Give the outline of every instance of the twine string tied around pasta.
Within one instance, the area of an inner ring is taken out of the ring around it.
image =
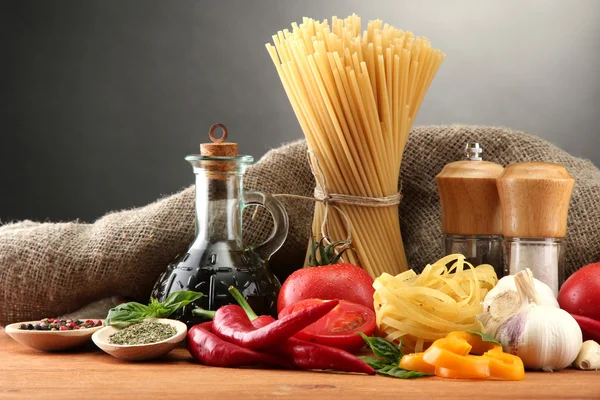
[[[347,233],[346,244],[337,249],[338,253],[345,247],[349,247],[351,242],[352,224],[350,218],[338,205],[342,204],[354,206],[371,207],[388,207],[396,205],[400,203],[402,196],[400,191],[390,196],[378,197],[372,197],[331,193],[327,184],[327,180],[318,158],[314,152],[308,150],[308,157],[310,168],[316,182],[313,197],[289,194],[274,194],[273,197],[283,197],[300,199],[323,203],[324,207],[324,211],[323,220],[321,226],[321,234],[325,241],[330,245],[328,220],[330,207],[336,210],[343,219]]]

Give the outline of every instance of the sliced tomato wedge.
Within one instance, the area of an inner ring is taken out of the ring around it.
[[[364,341],[358,332],[361,332],[368,336],[372,335],[376,328],[375,315],[373,311],[363,305],[340,300],[339,304],[333,310],[317,321],[296,334],[295,337],[299,339],[329,346],[338,348],[350,352],[356,352],[364,346]],[[290,305],[284,308],[279,314],[279,319],[294,312],[311,306],[324,301],[319,299],[306,299]]]

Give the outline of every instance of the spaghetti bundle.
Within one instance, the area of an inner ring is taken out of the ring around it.
[[[328,193],[359,196],[387,201],[375,206],[342,202],[334,204],[342,212],[327,212],[327,203],[316,203],[313,225],[313,236],[321,236],[323,221],[327,217],[328,236],[333,240],[345,239],[348,229],[346,218],[350,222],[352,241],[358,255],[346,251],[350,262],[360,265],[374,277],[386,272],[396,275],[408,268],[400,231],[397,200],[399,171],[403,152],[412,124],[429,86],[444,57],[443,53],[431,47],[429,40],[395,28],[378,20],[369,22],[367,30],[361,35],[361,22],[359,16],[353,15],[343,20],[333,17],[331,27],[328,22],[304,18],[300,25],[293,23],[291,32],[286,29],[273,36],[274,45],[266,45],[306,138],[309,149],[318,161],[317,185],[326,182]]]

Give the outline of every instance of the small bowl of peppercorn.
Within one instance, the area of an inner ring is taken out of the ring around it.
[[[117,358],[128,361],[140,361],[153,359],[167,354],[186,338],[187,330],[187,326],[182,322],[176,320],[164,318],[149,318],[140,322],[134,323],[126,327],[120,329],[114,326],[107,326],[93,334],[92,339],[97,346],[107,353]]]
[[[83,345],[90,341],[92,334],[103,327],[103,321],[95,319],[73,319],[45,318],[38,321],[30,321],[11,324],[5,327],[5,332],[16,341],[24,345],[38,350],[47,351],[58,351],[70,349]]]

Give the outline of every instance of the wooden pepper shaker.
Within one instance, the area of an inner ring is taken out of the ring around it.
[[[442,212],[442,226],[445,254],[462,253],[473,265],[490,264],[495,268],[497,274],[500,278],[503,272],[502,249],[502,220],[501,209],[495,180],[502,174],[504,169],[501,165],[492,162],[482,161],[482,149],[478,143],[469,143],[466,147],[467,160],[459,161],[447,164],[435,178],[440,196]]]
[[[527,268],[532,270],[534,277],[545,283],[553,289],[556,295],[564,279],[564,265],[565,245],[564,240],[567,230],[567,218],[569,204],[574,185],[574,179],[567,171],[565,167],[557,164],[538,162],[515,163],[507,167],[497,183],[502,208],[505,257],[505,272],[512,274]]]

